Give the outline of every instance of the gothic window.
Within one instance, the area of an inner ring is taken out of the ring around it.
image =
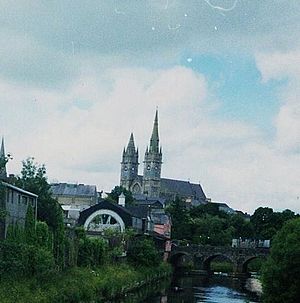
[[[132,189],[132,191],[134,194],[138,194],[141,193],[141,188],[139,184],[137,183],[135,184],[134,185]]]
[[[149,164],[147,167],[147,170],[151,170],[149,169],[151,168]]]

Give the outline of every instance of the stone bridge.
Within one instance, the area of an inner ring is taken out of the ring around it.
[[[265,258],[269,253],[269,248],[249,248],[208,246],[200,245],[181,246],[177,246],[173,245],[169,258],[170,263],[175,267],[180,267],[187,263],[194,266],[192,267],[199,272],[206,273],[210,273],[210,266],[211,262],[217,257],[222,257],[230,261],[233,265],[233,273],[237,275],[242,275],[247,274],[248,270],[248,265],[251,260],[262,257]]]

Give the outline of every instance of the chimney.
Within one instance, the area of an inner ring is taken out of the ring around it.
[[[121,193],[118,200],[118,204],[123,207],[125,207],[125,195],[122,193]]]

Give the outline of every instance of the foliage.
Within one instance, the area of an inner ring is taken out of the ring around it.
[[[128,259],[129,262],[136,266],[157,266],[161,262],[161,258],[152,240],[141,237],[136,239],[130,243],[127,253]]]
[[[118,203],[119,197],[121,194],[122,192],[125,196],[125,201],[126,205],[133,205],[134,203],[133,197],[131,191],[130,191],[125,188],[121,186],[115,186],[112,190],[108,195],[106,199],[111,202]]]
[[[296,217],[294,213],[288,209],[281,212],[274,212],[272,208],[264,207],[259,207],[254,213],[251,217],[251,224],[253,225],[255,232],[255,237],[258,239],[272,239],[276,232],[281,229],[281,228],[285,222]]]
[[[200,218],[193,219],[192,222],[193,237],[192,238],[193,243],[197,244],[212,245],[218,245],[225,246],[230,244],[231,242],[233,231],[233,227],[229,226],[227,221],[217,216],[213,216],[208,214]]]
[[[17,177],[15,186],[16,185],[38,195],[38,203],[37,216],[38,220],[46,222],[53,234],[53,250],[56,263],[60,268],[64,267],[64,259],[65,237],[62,209],[57,201],[52,198],[50,187],[47,181],[46,170],[45,165],[40,165],[33,160],[35,159],[31,157],[22,162],[23,166],[21,172],[21,176]]]
[[[78,266],[91,267],[96,267],[102,265],[105,257],[106,245],[105,241],[102,239],[96,238],[92,238],[85,237],[85,238],[80,240],[79,246],[78,257]]]
[[[210,267],[210,269],[214,272],[232,273],[233,271],[233,264],[231,262],[227,261],[212,261]]]
[[[192,236],[191,229],[190,213],[186,207],[185,202],[179,198],[177,196],[175,200],[175,201],[171,203],[171,204],[167,209],[166,211],[171,215],[172,221],[172,231],[171,229],[172,238],[180,240],[184,239],[188,239],[190,240]]]
[[[33,210],[33,209],[30,203],[27,208],[27,211],[25,219],[25,230],[24,228],[25,234],[25,240],[27,244],[31,244],[31,245],[35,244],[36,240],[35,221]]]
[[[46,223],[44,222],[37,222],[36,225],[36,242],[37,246],[45,248],[50,250],[52,249],[53,241],[52,233],[50,232],[48,227]]]
[[[3,171],[4,168],[5,170],[5,167],[8,161],[12,159],[12,156],[9,154],[5,155],[0,155],[0,174],[2,170]]]
[[[42,279],[34,277],[29,277],[25,279],[6,279],[1,281],[0,286],[0,302],[13,303],[21,303],[25,302],[38,303],[46,303],[69,302],[77,303],[82,302],[110,302],[112,297],[123,294],[127,291],[134,289],[143,282],[148,282],[156,278],[163,277],[168,277],[171,273],[171,268],[167,263],[156,267],[146,268],[137,268],[124,264],[105,266],[93,270],[86,268],[75,268],[62,272],[55,272],[46,279]]]
[[[231,245],[231,240],[235,238],[250,239],[271,239],[286,221],[296,217],[292,211],[288,210],[281,212],[273,212],[273,209],[260,207],[254,213],[251,217],[250,221],[241,214],[229,214],[219,209],[217,204],[209,203],[188,209],[185,202],[177,198],[166,210],[171,215],[172,221],[172,239],[189,241],[195,244],[214,245]]]
[[[24,243],[18,243],[10,241],[2,241],[0,244],[0,275],[5,275],[21,277],[24,276],[26,277],[34,275],[46,275],[52,271],[54,267],[54,260],[51,252],[43,248],[38,247]]]
[[[279,303],[283,302],[287,303],[298,302],[300,301],[300,219],[299,218],[287,222],[277,234],[274,238],[272,245],[270,256],[264,266],[262,278],[264,297],[264,302],[269,303]]]

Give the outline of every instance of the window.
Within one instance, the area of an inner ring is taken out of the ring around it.
[[[14,192],[12,189],[11,194],[11,202],[13,205],[14,201]]]
[[[22,195],[18,194],[18,204],[22,203],[21,202],[21,196]]]
[[[22,196],[22,203],[26,205],[27,205],[28,199],[26,196]]]

